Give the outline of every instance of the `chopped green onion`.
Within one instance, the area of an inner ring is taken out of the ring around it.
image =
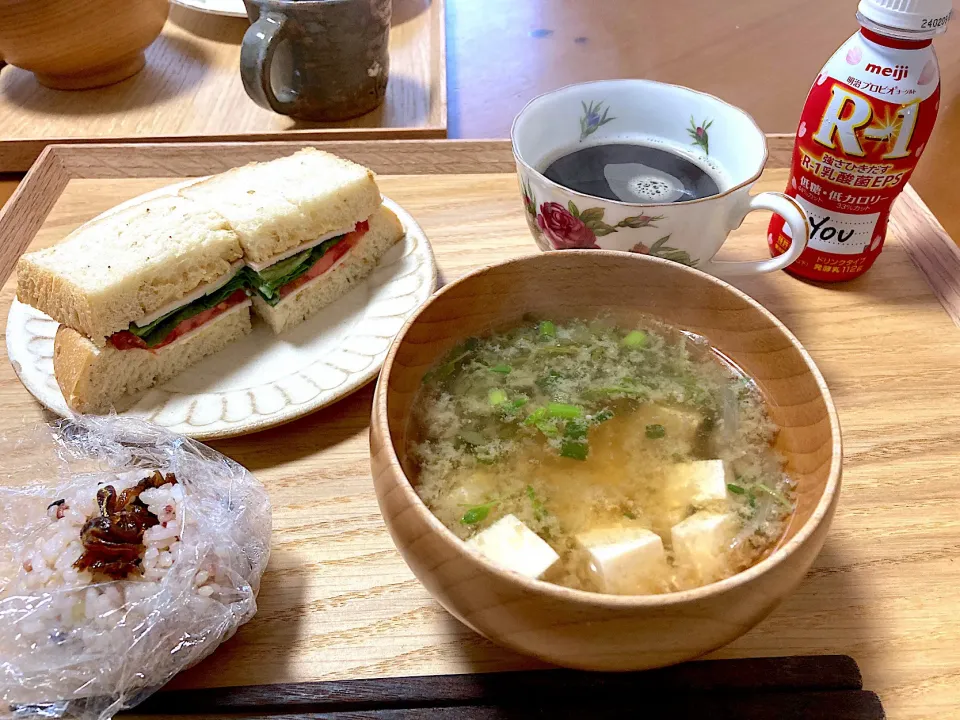
[[[547,408],[541,407],[531,413],[524,422],[525,425],[534,426],[544,434],[549,437],[554,437],[558,435],[559,431],[555,424],[549,419]]]
[[[524,406],[529,402],[529,398],[524,395],[519,395],[512,403],[513,408],[519,408]]]
[[[497,406],[506,403],[508,399],[506,392],[499,388],[494,388],[489,391],[488,398],[490,405]]]
[[[538,520],[541,520],[546,513],[544,505],[537,497],[533,487],[530,485],[526,485],[526,493],[530,501],[534,513],[534,517]]]
[[[752,508],[756,508],[756,497],[752,490],[747,493],[748,504]]]
[[[546,391],[550,387],[554,386],[563,376],[556,371],[550,370],[547,374],[537,379],[534,384]]]
[[[545,435],[548,437],[556,437],[559,433],[557,426],[547,419],[536,423],[536,427]]]
[[[491,367],[491,371],[501,374],[508,374],[512,371],[512,367],[508,365],[504,364],[498,364],[498,365]]]
[[[636,519],[636,515],[633,512],[629,511],[623,511],[623,516],[629,519],[634,520]]]
[[[525,423],[527,425],[535,425],[547,418],[547,408],[542,407],[535,410],[526,418]]]
[[[624,338],[622,342],[624,346],[634,348],[640,348],[645,347],[648,343],[648,334],[640,330],[635,330],[628,333]]]
[[[545,338],[552,338],[556,337],[556,325],[551,321],[542,321],[539,325],[539,336]]]
[[[772,497],[775,501],[789,508],[790,504],[778,491],[774,490],[763,484],[756,484],[756,489]]]
[[[741,486],[730,483],[728,483],[726,487],[730,492],[738,495],[742,495],[746,493],[746,490]]]
[[[487,504],[474,507],[467,510],[461,518],[461,523],[467,525],[472,525],[483,521],[488,516],[491,509],[496,503],[489,503]]]
[[[552,402],[547,405],[547,413],[550,418],[573,419],[582,417],[583,413],[583,409],[575,405]]]
[[[645,434],[648,439],[660,439],[666,436],[666,430],[664,426],[660,424],[651,424],[646,426],[645,430]]]

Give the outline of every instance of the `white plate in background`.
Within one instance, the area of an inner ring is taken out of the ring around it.
[[[224,16],[239,17],[247,18],[245,7],[242,0],[170,0],[173,4],[178,5],[202,12]]]

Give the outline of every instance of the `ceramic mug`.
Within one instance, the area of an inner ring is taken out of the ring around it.
[[[807,244],[810,228],[805,214],[795,200],[779,192],[749,193],[768,159],[765,136],[749,114],[715,97],[683,87],[643,80],[613,80],[572,85],[537,97],[525,106],[513,123],[511,136],[528,224],[540,249],[597,248],[647,254],[677,261],[715,275],[744,275],[782,270],[797,259]],[[702,198],[676,202],[640,203],[606,199],[578,192],[550,180],[542,173],[553,161],[579,149],[610,143],[642,144],[665,150],[697,165],[716,181],[720,193]],[[788,252],[775,258],[749,262],[719,262],[712,260],[731,231],[740,225],[747,213],[756,210],[772,211],[784,217],[795,240]]]
[[[359,116],[379,107],[385,96],[389,67],[388,47],[392,4],[391,0],[244,0],[251,25],[244,36],[241,49],[241,74],[245,90],[256,103],[278,113],[305,120],[338,121]]]

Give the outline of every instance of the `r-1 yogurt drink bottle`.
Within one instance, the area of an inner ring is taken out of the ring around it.
[[[840,281],[858,277],[870,268],[882,250],[891,204],[904,188],[926,146],[936,120],[940,97],[939,66],[932,44],[933,37],[944,32],[952,13],[952,0],[860,0],[857,16],[862,28],[847,40],[822,68],[808,96],[801,115],[786,193],[795,198],[807,213],[811,229],[808,247],[786,271],[811,280]],[[768,244],[775,257],[791,246],[790,230],[776,214],[768,229]]]

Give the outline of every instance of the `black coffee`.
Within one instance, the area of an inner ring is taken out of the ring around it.
[[[552,181],[578,192],[604,199],[638,203],[654,203],[677,202],[703,198],[719,194],[720,188],[716,180],[701,167],[680,155],[655,146],[621,143],[596,145],[578,150],[552,161],[542,173]]]

